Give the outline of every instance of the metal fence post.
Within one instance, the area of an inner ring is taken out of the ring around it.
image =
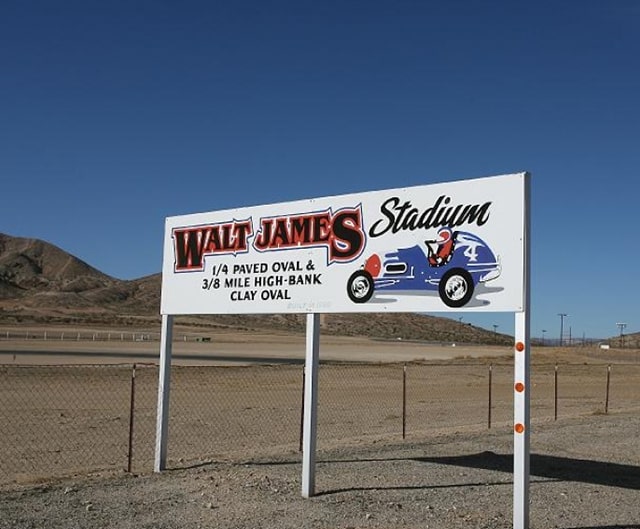
[[[492,372],[493,368],[492,364],[489,365],[488,386],[488,429],[491,429],[492,415]]]
[[[131,474],[132,468],[132,459],[133,439],[134,421],[135,399],[135,385],[136,369],[136,365],[134,362],[132,369],[131,379],[130,410],[129,427],[128,450],[128,457],[127,472]]]
[[[406,384],[407,366],[405,362],[403,366],[402,391],[402,439],[404,440],[406,437],[406,406],[407,402],[406,395]]]
[[[558,416],[558,366],[556,363],[554,371],[554,420],[557,420]]]
[[[604,414],[608,414],[609,404],[610,385],[610,381],[611,365],[607,365],[606,383],[605,404]]]

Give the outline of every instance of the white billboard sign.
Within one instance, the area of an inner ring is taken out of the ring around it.
[[[164,246],[161,313],[166,314],[374,312],[522,311],[525,225],[525,173],[328,197],[166,218]]]

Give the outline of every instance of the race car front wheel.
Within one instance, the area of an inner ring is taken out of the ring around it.
[[[468,303],[473,295],[474,288],[472,276],[465,270],[461,268],[454,268],[445,273],[439,283],[439,295],[443,302],[448,306],[454,308],[458,308],[463,306]]]
[[[358,270],[351,275],[347,283],[347,292],[350,299],[356,303],[365,303],[372,297],[374,290],[374,282],[370,273],[364,270]]]

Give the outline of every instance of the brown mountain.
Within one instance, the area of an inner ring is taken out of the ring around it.
[[[13,237],[0,233],[0,321],[93,321],[122,316],[157,316],[159,306],[160,274],[132,281],[122,281],[109,276],[59,248],[42,240]]]
[[[159,323],[161,276],[157,274],[130,281],[120,280],[107,275],[56,246],[40,240],[21,238],[0,234],[0,323],[36,323],[122,325],[154,327]],[[445,318],[413,314],[328,314],[322,316],[322,327],[325,334],[356,335],[383,338],[425,340],[446,342],[511,343],[513,338]],[[202,328],[226,327],[248,329],[265,329],[295,332],[303,332],[305,322],[305,315],[283,314],[279,315],[227,315],[192,317],[182,317],[180,321]]]
[[[109,277],[87,264],[52,245],[38,240],[12,237],[4,234],[0,234],[0,296],[5,297],[20,297],[29,292],[38,291],[81,291],[89,288],[106,285],[111,281]]]

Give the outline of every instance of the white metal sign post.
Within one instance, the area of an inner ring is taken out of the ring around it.
[[[529,528],[530,437],[530,371],[529,322],[529,312],[521,312],[515,314],[516,336],[514,377],[514,469],[513,514],[514,528],[519,529]]]
[[[515,312],[516,318],[514,425],[514,528],[525,529],[528,525],[529,445],[529,174],[522,173],[469,180],[329,197],[166,218],[161,307],[163,318],[160,365],[155,471],[165,469],[167,448],[172,316],[183,314],[307,313],[306,382],[304,401],[302,495],[308,497],[315,494],[315,465],[320,313],[389,312]]]
[[[315,494],[315,470],[317,427],[317,406],[318,384],[319,350],[319,314],[308,314],[307,319],[306,342],[305,377],[304,401],[303,446],[302,479],[302,497],[309,498]]]
[[[530,256],[530,179],[526,178],[524,182],[523,197],[523,235],[522,248],[523,256],[522,287],[524,299],[523,310],[515,313],[514,405],[514,459],[513,524],[515,529],[525,529],[529,527],[530,442]]]
[[[160,472],[166,468],[166,460],[168,433],[169,413],[170,372],[173,330],[173,315],[163,314],[162,321],[160,352],[159,377],[157,412],[156,444],[154,468],[156,472]]]

